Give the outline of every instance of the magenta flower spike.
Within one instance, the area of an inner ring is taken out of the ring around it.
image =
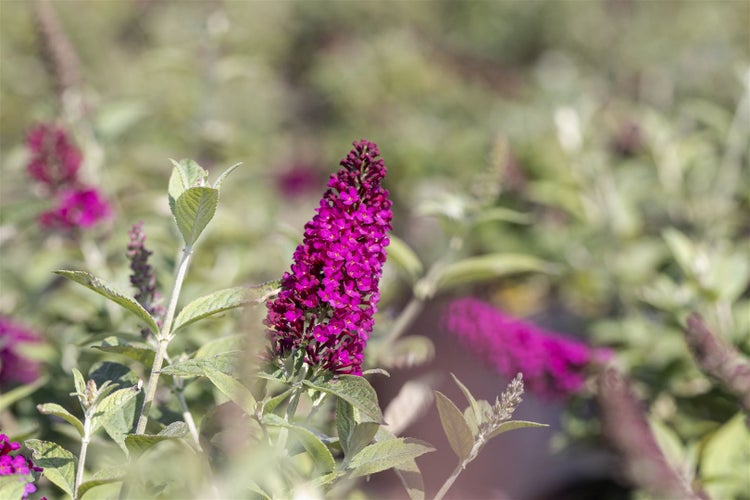
[[[295,250],[291,271],[284,274],[279,295],[268,303],[268,314],[265,322],[269,329],[273,354],[278,357],[285,357],[302,348],[308,365],[321,367],[335,374],[361,375],[364,348],[373,327],[373,318],[379,298],[378,284],[386,257],[385,249],[389,243],[387,233],[391,228],[392,211],[388,191],[380,185],[386,173],[384,161],[380,159],[377,144],[362,140],[354,143],[354,147],[340,163],[343,168],[329,178],[328,187],[312,220],[305,225],[303,242]]]
[[[90,188],[68,189],[61,193],[54,208],[39,215],[39,223],[45,228],[67,230],[77,228],[89,228],[110,216],[112,211],[109,203],[97,189],[89,187]]]
[[[30,176],[46,186],[53,193],[63,187],[75,185],[77,181],[77,176],[82,160],[82,155],[80,151],[73,143],[64,129],[53,124],[39,124],[32,129],[27,136],[27,145],[31,153],[31,158],[27,166],[27,170]]]
[[[0,386],[14,382],[24,384],[33,382],[39,377],[39,363],[25,358],[17,349],[20,344],[40,342],[40,338],[32,331],[19,325],[7,317],[0,316]]]
[[[21,475],[28,476],[32,471],[41,472],[43,469],[34,465],[32,461],[21,455],[12,456],[10,453],[19,449],[21,444],[11,441],[6,434],[0,434],[0,476],[17,475]],[[27,498],[30,493],[34,493],[37,489],[33,482],[28,482],[25,486],[23,498]]]
[[[592,363],[604,361],[610,355],[607,350],[593,349],[584,343],[541,328],[531,323],[508,315],[485,302],[472,298],[461,298],[450,303],[443,317],[444,330],[456,336],[471,352],[475,353],[503,375],[510,378],[520,371],[523,375],[526,386],[530,391],[549,397],[562,397],[581,391],[585,382],[585,372]]]

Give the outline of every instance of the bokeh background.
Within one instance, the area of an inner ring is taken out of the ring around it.
[[[510,208],[527,214],[523,221],[492,221],[472,228],[461,255],[516,251],[554,263],[554,273],[525,273],[438,293],[408,331],[426,337],[433,346],[417,345],[416,362],[389,360],[393,378],[378,384],[384,406],[407,379],[423,377],[451,396],[461,397],[446,374],[450,369],[480,396],[491,400],[508,382],[440,331],[440,305],[458,295],[479,295],[513,314],[617,351],[619,361],[642,384],[640,393],[685,443],[729,420],[734,410],[694,366],[674,318],[692,308],[704,312],[735,347],[750,353],[750,172],[748,168],[750,28],[750,3],[741,0],[671,1],[600,0],[560,2],[472,1],[180,1],[176,0],[28,1],[2,0],[0,7],[0,151],[3,159],[0,180],[0,310],[42,333],[49,346],[31,351],[55,377],[34,399],[65,393],[70,366],[96,358],[71,346],[108,326],[100,303],[52,278],[52,269],[87,267],[117,282],[127,283],[126,243],[129,226],[142,219],[161,283],[168,283],[177,250],[165,192],[173,158],[193,158],[215,175],[236,162],[244,163],[225,184],[215,222],[202,240],[184,294],[193,298],[213,289],[274,279],[287,270],[294,249],[331,173],[354,139],[366,138],[379,144],[389,170],[386,182],[394,203],[394,234],[411,246],[427,266],[444,254],[452,234],[476,205]],[[597,426],[590,401],[547,401],[530,394],[520,411],[522,417],[552,423],[550,431],[523,431],[493,445],[456,483],[455,497],[564,498],[562,490],[581,487],[602,497],[621,498],[628,492],[606,450],[595,438]],[[28,181],[25,136],[35,123],[54,121],[67,127],[84,153],[83,176],[113,203],[113,219],[91,230],[83,243],[39,227],[35,217],[49,204]],[[442,451],[420,459],[430,495],[454,466],[434,408],[404,433],[428,440]],[[410,285],[396,266],[389,264],[383,286],[381,334],[410,298]],[[183,342],[189,347],[237,329],[236,316],[191,333]],[[22,431],[38,427],[31,400],[14,406],[13,421]],[[373,364],[388,365],[387,355],[373,353]],[[389,479],[377,477],[374,486],[390,489]]]

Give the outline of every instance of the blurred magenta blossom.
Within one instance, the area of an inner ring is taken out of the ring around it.
[[[32,470],[40,473],[43,469],[34,465],[32,461],[21,455],[12,456],[10,453],[19,449],[21,444],[11,441],[6,434],[0,434],[0,476],[17,475],[26,475],[28,479],[32,479],[29,475]],[[30,493],[34,493],[37,489],[33,482],[28,482],[25,487],[23,498],[27,498]]]
[[[296,249],[291,270],[283,275],[281,291],[276,298],[268,303],[268,315],[265,322],[269,325],[274,355],[283,357],[298,349],[304,349],[306,362],[310,365],[321,366],[333,373],[360,375],[364,348],[373,327],[373,318],[379,298],[378,284],[386,257],[385,247],[390,243],[387,233],[391,228],[391,202],[381,182],[387,171],[376,144],[363,140],[354,143],[354,147],[340,164],[343,168],[329,178],[328,187],[312,220],[305,225],[303,242]]]
[[[586,369],[592,364],[605,361],[611,355],[608,350],[594,349],[584,343],[541,328],[529,322],[510,316],[487,303],[474,298],[463,298],[452,301],[443,315],[443,329],[458,337],[467,348],[493,366],[499,373],[512,378],[516,373],[522,372],[527,389],[546,397],[562,397],[579,392],[584,386]]]
[[[69,189],[61,193],[57,200],[57,204],[53,209],[43,212],[39,217],[39,221],[42,226],[49,229],[59,229],[88,228],[109,217],[112,211],[109,203],[96,188],[83,188],[81,189]]]
[[[25,358],[17,351],[19,344],[40,342],[41,340],[37,334],[6,317],[0,315],[0,387],[13,382],[25,384],[35,381],[39,375],[39,363]]]
[[[30,176],[45,186],[49,191],[54,192],[61,188],[74,185],[78,182],[78,173],[82,160],[82,155],[80,151],[72,142],[63,128],[53,124],[42,123],[35,126],[27,135],[27,145],[31,153],[31,158],[27,166],[27,170]]]
[[[282,170],[275,178],[277,190],[287,198],[293,198],[312,193],[317,191],[322,184],[322,179],[319,171],[312,165],[301,163],[297,163]]]

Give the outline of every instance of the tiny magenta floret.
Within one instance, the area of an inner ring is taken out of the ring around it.
[[[303,242],[296,248],[291,271],[284,274],[279,295],[268,303],[268,313],[265,323],[269,327],[272,355],[286,358],[292,351],[303,349],[306,363],[323,368],[335,374],[361,375],[364,348],[372,330],[379,297],[378,285],[386,255],[385,249],[389,243],[388,232],[391,228],[392,212],[387,190],[380,185],[387,171],[376,144],[363,140],[353,143],[354,147],[340,163],[343,168],[329,178],[328,187],[312,220],[305,225]]]

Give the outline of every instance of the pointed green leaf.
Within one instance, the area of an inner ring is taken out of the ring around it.
[[[356,425],[353,430],[348,439],[348,449],[347,456],[354,456],[358,453],[365,447],[370,444],[379,428],[381,424],[374,422],[363,422]]]
[[[25,493],[25,489],[26,485],[29,480],[30,475],[25,475],[16,474],[10,475],[0,476],[0,498],[8,500],[21,500]]]
[[[434,391],[438,411],[442,426],[451,447],[461,462],[469,457],[474,443],[474,439],[469,426],[464,419],[462,414],[451,400],[438,391]]]
[[[174,216],[178,227],[184,239],[186,246],[192,246],[196,241],[214,215],[218,204],[219,191],[213,188],[205,187],[191,187],[183,192],[175,202]]]
[[[274,426],[286,428],[298,439],[300,443],[311,457],[313,461],[320,470],[325,473],[333,471],[335,467],[335,461],[330,451],[324,443],[314,434],[309,430],[301,426],[289,423],[273,413],[264,415],[263,419],[263,423],[268,426]]]
[[[425,496],[425,492],[424,481],[420,469],[413,458],[405,461],[393,468],[400,479],[410,499],[411,500],[424,500]],[[378,431],[375,437],[376,441],[385,441],[395,439],[397,437],[382,426]]]
[[[191,359],[181,362],[177,362],[161,370],[161,374],[184,377],[189,377],[204,376],[206,369],[212,369],[227,374],[233,373],[238,362],[240,353],[235,351],[208,357]]]
[[[242,164],[243,163],[239,162],[231,166],[220,175],[218,179],[214,182],[213,188],[218,190],[220,189],[223,182],[227,176]]]
[[[204,374],[220,392],[221,392],[240,407],[246,414],[253,415],[255,412],[256,401],[251,392],[236,379],[220,371],[208,367],[204,367]]]
[[[360,411],[363,417],[375,422],[382,423],[383,420],[381,411],[378,403],[377,394],[368,381],[363,377],[348,375],[342,375],[337,378],[328,382],[316,383],[307,380],[303,381],[303,384],[314,389],[334,395],[343,399],[351,404]]]
[[[146,345],[134,345],[124,339],[117,336],[110,336],[103,340],[102,344],[92,347],[101,351],[108,352],[117,353],[134,360],[148,367],[152,366],[154,361],[155,353],[154,349],[150,346]]]
[[[125,477],[125,470],[121,467],[116,469],[106,469],[101,471],[97,471],[89,480],[85,481],[79,485],[78,490],[79,498],[81,498],[90,490],[98,486],[122,481]]]
[[[77,394],[81,395],[85,394],[86,386],[86,382],[83,376],[79,370],[76,367],[72,368],[72,372],[74,379],[74,383]]]
[[[354,418],[354,413],[353,406],[341,398],[337,398],[336,421],[337,432],[341,448],[344,452],[345,456],[349,456],[349,449],[348,447],[349,439],[353,431],[356,426],[356,422]]]
[[[479,405],[477,401],[466,386],[455,376],[455,374],[451,373],[452,378],[464,395],[474,415],[474,422],[478,425],[483,419],[482,412]]]
[[[43,475],[60,488],[72,497],[75,483],[75,473],[77,465],[77,458],[70,452],[55,443],[34,439],[30,439],[24,443],[33,453],[34,463],[38,466],[43,468]]]
[[[290,388],[283,392],[264,401],[263,406],[263,413],[269,413],[273,411],[285,400],[290,396],[293,391],[294,390]]]
[[[424,268],[422,262],[414,251],[401,239],[391,234],[389,235],[390,243],[387,249],[387,253],[388,261],[393,261],[405,272],[411,283],[415,283],[424,273]]]
[[[229,289],[221,290],[200,298],[196,299],[184,307],[176,317],[172,331],[173,333],[186,326],[207,317],[251,303],[261,303],[265,292],[261,288],[239,287],[235,287]]]
[[[48,382],[49,378],[46,376],[41,377],[31,384],[24,385],[20,386],[0,395],[0,412],[1,412],[17,401],[24,399],[33,393]]]
[[[125,444],[130,455],[139,456],[147,450],[160,442],[173,439],[179,439],[188,434],[188,426],[183,422],[174,422],[155,435],[137,435],[133,434],[125,437]]]
[[[224,337],[220,337],[212,340],[205,343],[196,351],[195,356],[196,359],[215,356],[217,355],[240,351],[244,348],[247,335],[245,334],[238,334]]]
[[[499,253],[467,258],[447,265],[440,270],[436,281],[437,289],[443,291],[461,285],[485,281],[512,274],[531,271],[548,272],[553,268],[549,263],[528,255],[522,254]]]
[[[522,428],[535,427],[548,427],[548,424],[544,424],[533,422],[528,421],[511,420],[502,423],[494,430],[489,434],[487,438],[488,440],[500,434],[513,430]]]
[[[56,416],[66,421],[75,427],[82,438],[84,435],[84,427],[82,422],[60,405],[53,403],[48,403],[44,404],[41,404],[37,406],[38,411],[43,414]]]
[[[140,320],[144,322],[149,329],[156,334],[160,331],[154,318],[132,297],[116,288],[114,285],[83,271],[57,270],[55,273],[78,283],[96,292],[126,309],[137,316]]]
[[[176,201],[184,191],[192,187],[202,186],[205,182],[208,172],[192,160],[184,159],[178,162],[174,160],[169,159],[174,166],[169,182],[168,187],[169,204],[171,212],[175,215],[175,209]]]
[[[700,463],[701,479],[707,493],[713,498],[719,499],[742,498],[747,492],[747,465],[750,461],[750,431],[746,423],[747,415],[740,412],[709,435],[701,452]]]
[[[347,468],[352,477],[367,475],[400,466],[406,462],[434,450],[431,446],[418,440],[407,438],[397,438],[384,441],[379,441],[366,447],[353,457]]]
[[[141,391],[137,385],[129,388],[121,389],[109,395],[96,406],[96,410],[91,419],[91,432],[92,434],[107,420],[120,410]]]

